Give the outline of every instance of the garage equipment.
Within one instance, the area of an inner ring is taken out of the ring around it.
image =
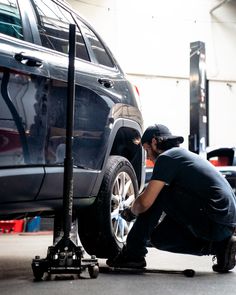
[[[208,114],[208,82],[206,78],[205,46],[204,42],[198,41],[190,43],[190,127],[189,146],[189,150],[196,153],[201,155],[205,155],[206,151],[206,147],[209,143],[209,139]]]
[[[174,270],[147,268],[136,269],[134,268],[123,268],[105,267],[100,267],[100,272],[105,273],[118,273],[123,274],[121,273],[128,274],[133,274],[148,273],[167,274],[179,274],[183,275],[187,277],[194,277],[195,275],[195,271],[192,269],[186,269],[182,271],[180,270]]]
[[[24,226],[25,220],[23,219],[19,220],[0,220],[0,233],[4,233],[19,232],[23,232],[24,228]]]
[[[95,256],[93,256],[89,259],[84,259],[83,256],[84,251],[81,246],[77,246],[70,237],[72,222],[73,200],[73,158],[72,153],[74,118],[74,101],[75,91],[74,72],[76,37],[76,26],[72,23],[69,28],[69,60],[68,75],[67,108],[66,144],[66,153],[64,161],[63,205],[63,237],[54,245],[49,247],[46,258],[42,260],[38,255],[32,261],[32,268],[35,280],[41,280],[44,274],[44,273],[53,274],[80,274],[87,269],[91,278],[97,278],[99,271],[99,267],[98,262]]]

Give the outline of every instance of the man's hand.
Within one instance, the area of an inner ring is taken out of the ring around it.
[[[131,207],[129,207],[125,208],[125,209],[121,211],[121,217],[128,222],[130,222],[134,220],[135,218],[136,220],[136,215],[133,214],[131,210]]]

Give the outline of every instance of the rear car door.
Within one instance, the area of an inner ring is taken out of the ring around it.
[[[50,74],[48,117],[47,146],[45,153],[47,163],[45,180],[37,200],[54,199],[61,198],[63,181],[63,164],[65,151],[66,107],[68,60],[68,31],[70,22],[77,25],[76,42],[75,81],[76,79],[75,94],[75,112],[73,153],[75,166],[74,173],[74,179],[75,197],[89,197],[91,193],[98,175],[101,171],[107,149],[107,143],[111,128],[109,126],[109,116],[111,116],[111,109],[118,102],[122,102],[122,92],[119,85],[119,81],[123,79],[119,70],[104,47],[93,32],[78,18],[76,18],[72,11],[65,5],[61,2],[49,0],[31,0],[32,4],[34,8],[37,21],[37,25],[42,45],[49,52],[51,52],[51,58],[48,62]],[[88,34],[97,43],[92,45],[94,45],[102,58],[98,61],[86,42]],[[118,117],[123,114],[118,111],[114,114]]]
[[[34,21],[33,14],[24,10],[29,8],[30,3],[26,0],[22,1],[13,0],[9,1],[4,0],[0,0],[0,111],[0,194],[1,212],[5,208],[3,204],[7,204],[7,211],[12,207],[8,204],[16,201],[16,204],[33,200],[38,194],[44,175],[44,168],[45,160],[43,148],[45,141],[45,136],[46,120],[44,115],[46,106],[45,100],[49,75],[46,59],[46,53],[42,52],[40,46],[34,45],[35,40],[31,30]]]

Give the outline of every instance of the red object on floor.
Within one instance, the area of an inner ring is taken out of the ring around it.
[[[0,232],[4,233],[17,232],[23,232],[24,228],[24,219],[20,219],[22,220],[0,220]]]

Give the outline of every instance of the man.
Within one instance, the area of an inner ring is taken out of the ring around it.
[[[108,266],[142,268],[146,266],[145,256],[147,252],[146,246],[151,245],[161,250],[179,253],[197,255],[214,255],[217,259],[217,263],[213,265],[213,270],[220,273],[224,273],[234,268],[235,264],[236,244],[236,239],[234,235],[236,223],[236,198],[229,184],[210,162],[191,152],[178,146],[184,141],[182,136],[173,136],[166,126],[159,124],[147,128],[142,137],[141,142],[147,154],[147,158],[155,162],[152,177],[146,188],[134,202],[131,208],[126,208],[121,215],[128,221],[137,218],[128,236],[126,245],[116,257],[107,260]]]

